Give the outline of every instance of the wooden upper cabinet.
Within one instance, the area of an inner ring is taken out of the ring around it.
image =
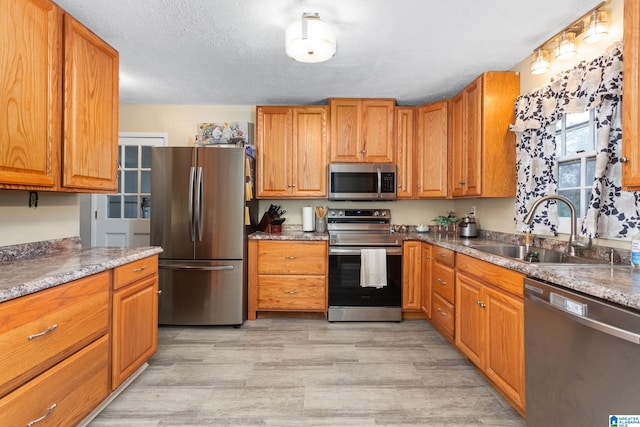
[[[51,190],[58,184],[60,167],[60,142],[62,115],[60,101],[62,84],[61,71],[62,10],[49,0],[3,0],[0,4],[0,104],[0,188],[19,188],[23,186],[33,186]]]
[[[396,107],[395,112],[395,122],[394,126],[395,134],[397,174],[397,199],[412,199],[414,194],[414,176],[413,172],[414,156],[415,132],[414,107]]]
[[[117,51],[68,14],[64,15],[64,104],[63,171],[63,186],[83,190],[117,191],[118,106],[118,88],[119,64]]]
[[[331,136],[330,162],[337,162],[394,163],[394,147],[393,132],[395,99],[369,99],[333,98],[329,100],[330,106]]]
[[[417,140],[415,146],[414,166],[415,186],[415,198],[447,198],[447,191],[448,131],[448,109],[449,101],[445,100],[417,107]]]
[[[324,106],[293,107],[289,106],[258,106],[256,113],[257,122],[256,133],[256,142],[258,153],[257,197],[262,198],[321,198],[327,196],[327,157],[328,141],[327,120],[328,108]]]
[[[7,0],[0,4],[0,91],[2,97],[0,131],[0,188],[81,192],[104,192],[117,190],[117,177],[118,53],[49,0]]]
[[[509,131],[509,124],[513,122],[515,100],[519,94],[519,74],[514,72],[485,72],[451,100],[451,149],[449,153],[451,169],[449,186],[452,197],[515,197],[515,135]]]
[[[624,101],[622,105],[622,183],[625,190],[630,191],[640,191],[640,63],[640,3],[636,0],[624,0],[624,13],[623,36],[624,43],[623,50],[623,87]]]

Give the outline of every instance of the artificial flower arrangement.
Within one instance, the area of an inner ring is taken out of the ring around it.
[[[436,224],[447,227],[460,221],[460,218],[457,217],[453,211],[448,211],[446,216],[440,215],[434,219],[432,220],[436,222]]]

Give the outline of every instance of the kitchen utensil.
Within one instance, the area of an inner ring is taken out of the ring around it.
[[[471,238],[477,237],[477,230],[476,225],[475,218],[466,215],[461,221],[458,226],[460,231],[460,237]]]

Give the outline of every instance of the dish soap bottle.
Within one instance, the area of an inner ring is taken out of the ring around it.
[[[640,269],[640,231],[639,231],[631,237],[631,264],[634,269]]]

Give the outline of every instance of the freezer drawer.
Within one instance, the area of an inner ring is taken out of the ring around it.
[[[176,325],[241,325],[246,319],[246,290],[245,267],[243,261],[174,261],[161,260],[159,266],[159,287],[160,291],[158,320],[159,324]]]

